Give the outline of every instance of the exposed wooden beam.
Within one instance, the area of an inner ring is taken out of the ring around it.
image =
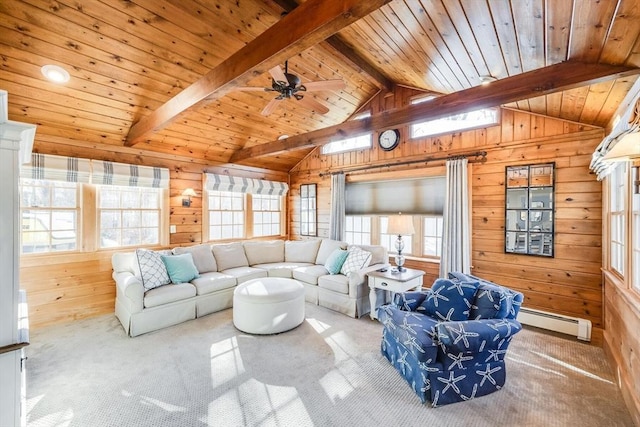
[[[322,44],[332,51],[339,55],[343,61],[350,63],[352,67],[363,73],[370,81],[380,89],[384,91],[392,91],[394,83],[354,50],[354,49],[346,44],[340,36],[336,34],[328,38]],[[299,5],[296,0],[274,0],[287,14]]]
[[[237,151],[229,158],[231,163],[239,162],[246,159],[276,154],[285,151],[309,148],[326,144],[337,137],[341,139],[396,126],[440,118],[482,108],[492,107],[524,99],[540,96],[623,77],[640,74],[640,68],[590,63],[564,62],[499,80],[487,85],[478,86],[439,97],[427,102],[407,106],[360,120],[350,121],[341,124],[276,141],[251,147]]]
[[[308,0],[297,7],[283,18],[211,71],[161,106],[149,115],[141,119],[131,127],[127,136],[125,146],[132,146],[154,132],[163,128],[185,111],[206,99],[211,100],[220,98],[239,85],[245,85],[254,77],[263,73],[294,55],[318,43],[385,4],[391,0]]]

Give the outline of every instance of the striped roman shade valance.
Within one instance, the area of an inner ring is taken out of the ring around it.
[[[137,187],[168,188],[169,184],[169,170],[165,168],[141,166],[104,161],[92,160],[92,176],[91,183],[101,185],[111,185]]]
[[[266,195],[275,195],[282,196],[286,194],[288,190],[287,183],[241,177],[236,177],[227,175],[211,174],[206,174],[206,189],[212,191],[220,191],[246,193]]]
[[[90,179],[90,174],[91,170],[90,161],[86,159],[32,153],[30,164],[25,164],[21,166],[20,177],[24,179],[32,179],[69,182],[88,183]]]

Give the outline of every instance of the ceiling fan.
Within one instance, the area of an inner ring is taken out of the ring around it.
[[[340,79],[317,81],[302,84],[299,77],[288,72],[288,61],[285,61],[284,72],[281,67],[277,66],[269,70],[272,80],[271,87],[239,87],[235,90],[248,91],[255,91],[276,92],[279,94],[265,106],[261,114],[268,117],[275,109],[279,101],[289,99],[293,99],[301,103],[300,104],[321,114],[326,114],[329,110],[329,108],[310,96],[306,97],[302,93],[329,90],[339,90],[345,87],[344,81]]]

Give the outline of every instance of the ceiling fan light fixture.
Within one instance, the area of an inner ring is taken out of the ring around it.
[[[479,76],[480,81],[482,85],[487,85],[490,83],[497,81],[497,78],[493,76],[489,75],[481,75],[483,76]]]
[[[63,68],[59,66],[55,65],[48,64],[41,67],[41,71],[44,76],[50,81],[61,84],[68,82],[70,79],[70,74]]]

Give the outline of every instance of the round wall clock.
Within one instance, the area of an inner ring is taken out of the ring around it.
[[[383,150],[388,151],[393,150],[398,144],[400,140],[400,133],[398,129],[389,129],[384,131],[379,134],[379,140],[378,138],[379,145]]]

